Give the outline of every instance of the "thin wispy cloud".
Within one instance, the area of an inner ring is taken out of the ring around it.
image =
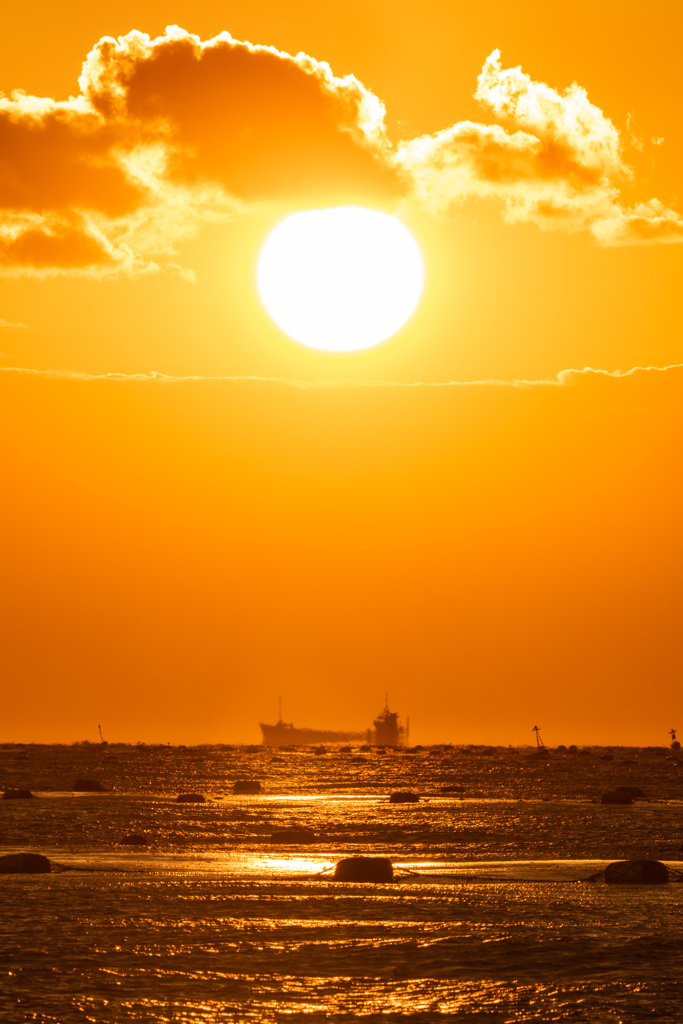
[[[502,379],[498,378],[463,380],[430,381],[426,380],[401,381],[386,379],[346,378],[310,380],[272,376],[250,375],[173,375],[157,372],[127,374],[118,372],[96,373],[65,369],[47,369],[16,367],[0,367],[0,374],[20,375],[58,380],[158,384],[184,384],[205,382],[277,385],[309,390],[354,388],[365,389],[461,389],[466,388],[549,389],[568,388],[585,383],[624,382],[653,377],[662,379],[667,375],[682,384],[681,398],[683,402],[683,363],[661,367],[653,366],[637,366],[625,371],[618,370],[612,371],[589,367],[564,369],[552,378],[530,379]]]
[[[142,275],[166,270],[191,276],[172,260],[173,253],[206,222],[228,222],[268,200],[308,206],[350,202],[413,203],[439,214],[455,205],[480,196],[500,200],[507,220],[532,222],[540,227],[589,232],[601,245],[683,241],[683,217],[654,197],[629,204],[622,197],[634,178],[625,154],[630,143],[578,84],[560,92],[516,68],[505,68],[497,50],[486,59],[475,93],[487,120],[459,122],[433,134],[394,144],[386,134],[384,103],[352,75],[337,77],[325,62],[237,40],[225,32],[205,42],[175,26],[155,40],[140,32],[99,40],[84,62],[78,96],[62,102],[19,92],[0,98],[0,141],[5,169],[0,193],[0,272],[12,275]]]

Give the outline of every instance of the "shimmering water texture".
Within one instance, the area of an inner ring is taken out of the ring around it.
[[[612,762],[601,760],[602,751],[583,756],[553,753],[545,761],[516,750],[445,749],[362,754],[208,748],[95,747],[0,747],[0,788],[29,788],[38,799],[0,801],[0,853],[30,851],[47,854],[56,869],[45,875],[0,875],[0,1019],[4,1024],[93,1022],[352,1021],[622,1022],[683,1020],[682,884],[618,887],[585,880],[612,859],[652,855],[681,870],[681,784],[678,762],[660,751],[616,751]],[[392,857],[397,880],[389,885],[335,883],[329,870],[339,858],[357,854]],[[601,805],[599,793],[623,784],[640,788],[648,797],[629,806]],[[318,840],[305,846],[271,841],[274,832],[297,825],[314,831]],[[233,796],[233,783],[244,778],[260,780],[265,792],[255,796]],[[73,794],[73,781],[84,776],[100,780],[108,793]],[[419,804],[389,804],[394,789],[411,789],[422,794]],[[177,803],[176,795],[189,790],[203,792],[206,803]],[[136,849],[119,843],[133,831],[149,843]],[[462,785],[463,793],[442,795],[443,786]]]

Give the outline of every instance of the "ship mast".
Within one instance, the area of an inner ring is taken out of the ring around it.
[[[531,731],[536,733],[536,737],[537,745],[538,750],[544,749],[544,744],[540,736],[540,729],[536,724]]]
[[[280,695],[278,698],[278,723],[283,721],[282,720],[282,699]]]

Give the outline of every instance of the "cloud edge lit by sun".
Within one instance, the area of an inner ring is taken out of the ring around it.
[[[393,144],[386,131],[384,103],[354,76],[337,77],[323,60],[237,40],[226,31],[204,42],[175,25],[156,39],[136,30],[118,38],[103,37],[84,61],[79,95],[63,101],[16,92],[0,98],[0,123],[6,142],[4,156],[9,170],[0,208],[0,272],[9,275],[142,275],[166,270],[192,275],[170,258],[206,222],[227,222],[273,200],[300,208],[308,195],[309,205],[412,205],[438,217],[469,199],[490,198],[501,203],[506,221],[531,223],[541,228],[587,233],[600,245],[683,242],[683,216],[654,197],[625,202],[624,190],[634,177],[625,155],[628,142],[578,84],[561,91],[534,80],[519,67],[505,68],[497,49],[486,60],[474,94],[490,123],[462,121],[436,132]],[[241,82],[240,100],[227,115],[222,93]],[[182,61],[183,90],[171,88]]]

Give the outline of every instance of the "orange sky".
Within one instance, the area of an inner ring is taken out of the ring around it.
[[[410,721],[412,742],[527,744],[537,723],[547,743],[663,744],[681,709],[681,482],[683,198],[680,194],[682,85],[670,47],[683,28],[683,12],[673,3],[560,6],[363,3],[320,5],[117,2],[25,5],[11,14],[0,41],[0,413],[2,429],[2,674],[5,681],[0,741],[96,740],[98,722],[110,741],[258,742],[258,720],[273,721],[281,694],[286,718],[302,725],[365,729],[385,699]],[[399,213],[422,247],[427,281],[419,311],[395,337],[373,349],[347,354],[306,350],[279,332],[258,302],[254,265],[269,230],[289,211],[349,201]]]

